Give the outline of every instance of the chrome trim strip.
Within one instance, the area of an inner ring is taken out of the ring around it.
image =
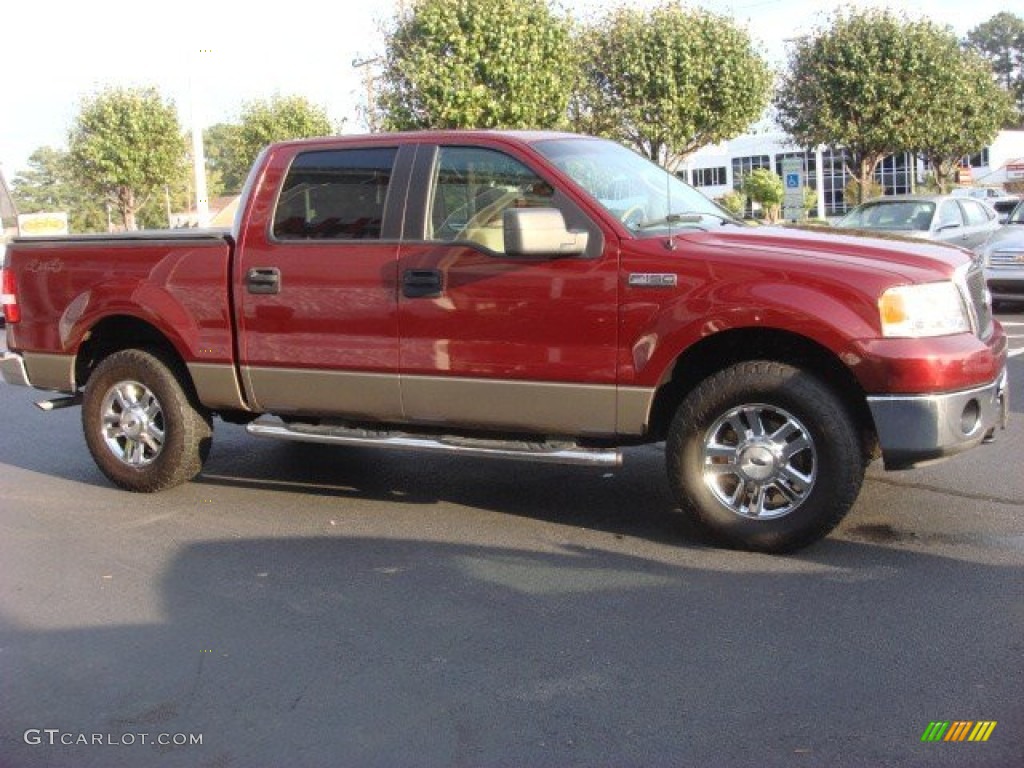
[[[9,352],[5,352],[0,358],[0,376],[7,384],[19,386],[32,386],[23,358],[19,355]]]
[[[633,287],[662,288],[669,288],[676,287],[678,282],[678,275],[674,273],[631,273],[628,277],[628,286]]]
[[[609,467],[621,466],[622,460],[621,452],[613,449],[589,449],[574,445],[570,446],[541,443],[521,443],[448,436],[429,438],[401,432],[374,432],[362,429],[301,427],[290,426],[267,418],[262,418],[249,424],[246,429],[254,436],[324,444],[390,448],[422,452],[443,453],[469,457],[516,460],[522,461]]]

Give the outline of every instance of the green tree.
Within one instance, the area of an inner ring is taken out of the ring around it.
[[[834,15],[830,27],[796,41],[775,98],[778,121],[799,146],[823,144],[846,147],[852,158],[850,172],[859,183],[858,203],[870,187],[875,168],[886,155],[913,150],[921,144],[926,116],[939,94],[936,88],[936,62],[946,62],[944,53],[951,32],[928,21],[911,21],[887,11],[868,10]]]
[[[72,232],[101,232],[107,230],[107,220],[103,205],[99,203],[73,179],[66,151],[50,147],[41,147],[34,151],[28,159],[28,168],[17,175],[11,182],[12,194],[21,213],[52,212],[67,212],[69,216],[69,227]]]
[[[941,192],[948,192],[955,183],[955,173],[963,158],[982,149],[994,140],[1001,126],[1009,122],[1014,112],[1010,95],[993,79],[990,64],[974,52],[961,50],[954,36],[950,33],[945,49],[937,50],[934,62],[934,76],[930,102],[918,118],[921,135],[912,148],[931,165],[935,183]]]
[[[770,96],[772,73],[753,47],[748,33],[726,17],[700,10],[688,10],[669,2],[646,12],[622,6],[582,33],[584,88],[578,96],[582,104],[576,111],[577,122],[591,120],[590,130],[631,145],[647,157],[671,167],[696,149],[739,135],[761,116]]]
[[[334,130],[324,108],[312,104],[306,97],[274,95],[270,100],[257,100],[244,104],[241,114],[240,124],[234,137],[233,169],[239,170],[244,166],[246,174],[262,149],[272,142],[332,135]]]
[[[747,197],[741,190],[731,190],[716,200],[717,202],[738,218],[742,218],[745,212],[747,203]]]
[[[250,169],[250,164],[239,157],[240,145],[239,135],[241,130],[239,125],[231,123],[218,123],[204,129],[204,149],[208,170],[211,176],[216,175],[220,181],[220,188],[223,194],[235,195],[240,193]]]
[[[378,106],[382,126],[391,130],[438,128],[553,128],[565,125],[568,101],[575,76],[575,58],[568,21],[555,16],[544,0],[421,0],[396,18],[387,42]]]
[[[1014,100],[1016,107],[1016,126],[1024,128],[1024,18],[1006,11],[997,14],[987,21],[977,26],[968,33],[966,44],[972,49],[989,61],[998,81]]]
[[[774,222],[778,220],[784,198],[784,186],[782,178],[770,170],[764,168],[760,168],[752,171],[744,177],[742,185],[743,191],[750,200],[761,205],[767,222]]]
[[[117,211],[127,230],[137,229],[136,217],[139,210],[156,191],[179,181],[185,170],[186,148],[173,102],[163,100],[155,88],[109,88],[85,100],[70,132],[69,141],[69,160],[73,175],[82,185],[99,195]]]

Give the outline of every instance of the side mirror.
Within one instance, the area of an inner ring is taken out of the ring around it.
[[[588,242],[588,233],[584,231],[568,231],[562,212],[552,208],[511,208],[504,211],[503,223],[505,252],[510,257],[542,257],[579,256],[585,253]]]

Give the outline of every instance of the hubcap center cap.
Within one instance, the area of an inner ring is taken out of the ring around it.
[[[134,408],[125,412],[120,420],[120,424],[126,436],[132,439],[137,439],[147,431],[148,425],[148,419],[144,412],[139,409]]]
[[[739,451],[738,462],[740,470],[749,479],[755,481],[763,481],[774,476],[777,471],[777,457],[769,446],[757,443],[743,446]]]

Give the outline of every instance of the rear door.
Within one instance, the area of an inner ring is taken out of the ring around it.
[[[398,146],[311,146],[284,150],[270,160],[248,216],[249,228],[241,233],[235,280],[240,364],[248,398],[260,410],[280,413],[330,415],[376,420],[400,419],[396,262],[407,180]]]
[[[996,218],[993,212],[981,203],[973,199],[964,199],[958,201],[964,213],[965,223],[965,236],[964,243],[966,247],[976,249],[985,243],[997,226]]]

